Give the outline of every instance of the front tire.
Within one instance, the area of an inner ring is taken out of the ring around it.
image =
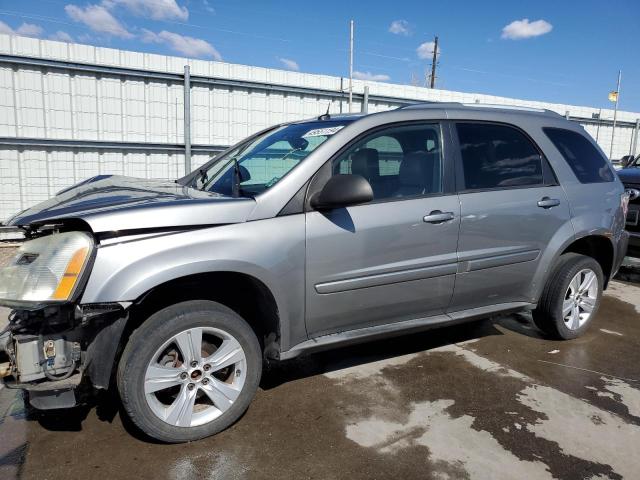
[[[583,334],[590,326],[598,310],[601,300],[604,282],[604,276],[600,264],[591,257],[574,253],[568,253],[561,256],[557,266],[548,280],[536,309],[532,312],[534,323],[545,333],[553,338],[566,340],[576,338]]]
[[[119,363],[117,383],[124,408],[133,423],[149,436],[166,443],[178,443],[196,440],[213,435],[227,428],[245,412],[257,391],[262,371],[262,354],[259,342],[250,326],[235,312],[216,302],[199,300],[179,303],[158,311],[146,320],[131,336]]]

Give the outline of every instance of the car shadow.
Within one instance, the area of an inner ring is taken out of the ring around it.
[[[550,340],[551,338],[545,334],[535,326],[530,312],[517,312],[512,314],[498,316],[494,317],[494,323],[504,328],[514,332],[528,337],[540,339]]]
[[[620,268],[616,276],[615,275],[615,280],[632,283],[640,284],[640,259],[626,257],[624,263]]]
[[[82,431],[82,424],[86,419],[92,409],[95,409],[95,413],[99,420],[109,423],[112,423],[119,411],[120,402],[115,389],[108,391],[100,391],[86,399],[85,403],[69,409],[39,410],[30,406],[26,394],[24,399],[25,405],[25,419],[31,421],[36,421],[44,428],[51,431]]]
[[[265,364],[260,386],[264,390],[270,390],[289,382],[351,367],[401,356],[418,353],[449,345],[492,336],[503,335],[501,328],[507,329],[522,335],[543,338],[530,321],[530,314],[512,314],[495,316],[467,323],[428,330],[423,332],[410,334],[309,354],[293,359]],[[111,424],[117,416],[126,431],[136,439],[149,443],[161,443],[147,436],[136,427],[123,410],[117,393],[113,387],[109,392],[101,391],[96,395],[88,399],[86,404],[70,409],[46,411],[39,411],[29,406],[25,397],[25,420],[38,422],[45,429],[51,431],[81,431],[83,424],[93,408],[98,419]]]
[[[289,360],[277,362],[271,362],[265,367],[260,386],[264,390],[275,388],[282,384],[300,379],[395,357],[427,351],[444,346],[495,335],[504,335],[495,325],[498,324],[525,335],[533,335],[530,331],[521,326],[518,330],[510,323],[502,324],[502,317],[492,317],[463,324],[433,329],[418,333],[414,333],[401,336],[354,345],[336,348],[326,351],[306,355]]]

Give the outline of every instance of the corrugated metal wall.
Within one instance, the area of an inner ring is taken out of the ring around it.
[[[222,147],[232,144],[258,130],[277,123],[315,116],[325,112],[330,103],[330,112],[347,112],[346,80],[342,78],[215,62],[211,62],[5,35],[0,35],[0,222],[20,210],[46,199],[62,188],[97,174],[117,174],[169,179],[184,175],[184,65],[190,65],[191,79],[190,89],[192,166],[196,168]],[[369,86],[368,112],[386,110],[410,101],[451,101],[517,105],[550,109],[580,121],[608,154],[611,140],[612,110],[601,111],[602,123],[599,127],[592,114],[600,113],[598,109],[383,83],[354,81],[354,111],[361,111],[364,86]],[[619,112],[613,154],[616,159],[630,152],[639,113]]]

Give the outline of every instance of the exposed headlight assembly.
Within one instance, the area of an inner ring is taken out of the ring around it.
[[[49,235],[25,242],[19,249],[17,254],[8,266],[0,269],[0,302],[5,301],[9,304],[20,302],[48,303],[53,302],[63,302],[71,299],[81,283],[81,279],[86,269],[94,247],[93,239],[89,234],[82,232],[67,232]]]

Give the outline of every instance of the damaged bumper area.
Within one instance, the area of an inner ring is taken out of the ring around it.
[[[35,408],[44,409],[69,408],[81,403],[96,389],[108,389],[120,338],[128,317],[127,304],[112,303],[77,306],[71,305],[49,306],[34,310],[15,310],[10,314],[8,327],[0,334],[0,378],[7,388],[21,389],[29,391],[29,401]]]

